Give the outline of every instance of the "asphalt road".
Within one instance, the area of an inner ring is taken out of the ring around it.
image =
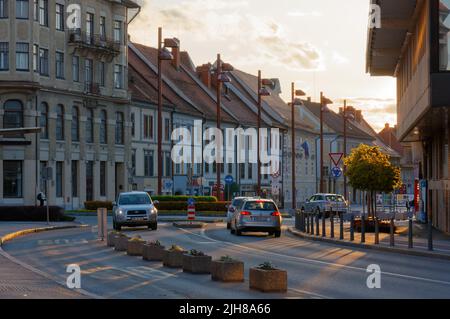
[[[149,231],[145,229],[124,229],[131,235],[140,235],[147,240],[159,240],[165,245],[177,244],[186,249],[198,249],[217,258],[226,254],[245,261],[246,283],[223,284],[211,281],[209,275],[193,275],[163,267],[161,263],[147,262],[137,257],[130,257],[106,247],[105,244],[96,240],[95,228],[55,231],[30,235],[10,242],[3,247],[6,252],[20,260],[52,276],[59,281],[64,281],[67,276],[66,270],[67,264],[78,264],[82,271],[82,288],[98,297],[111,298],[213,298],[236,299],[259,298],[450,298],[450,262],[441,260],[346,248],[327,244],[302,240],[284,232],[281,238],[266,237],[262,234],[251,234],[241,237],[231,235],[225,228],[225,224],[210,224],[206,230],[184,230],[178,229],[167,223],[160,223],[158,231]],[[288,282],[289,290],[287,294],[264,294],[248,289],[248,268],[269,261],[278,267],[288,271]],[[368,277],[367,266],[377,264],[381,269],[381,289],[368,289],[366,282]]]

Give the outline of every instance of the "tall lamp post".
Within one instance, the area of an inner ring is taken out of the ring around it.
[[[301,106],[303,103],[300,98],[296,98],[298,97],[307,95],[301,90],[295,90],[295,84],[296,83],[292,82],[291,89],[292,98],[291,103],[291,115],[292,139],[291,143],[292,155],[292,204],[295,211],[297,202],[296,199],[296,161],[295,142],[296,138],[295,131],[295,106]]]
[[[162,150],[162,106],[163,102],[162,85],[162,61],[168,61],[173,60],[173,55],[167,48],[179,48],[179,40],[175,38],[166,38],[163,42],[162,35],[162,29],[160,26],[158,29],[158,89],[158,118],[157,122],[158,128],[158,156],[157,154],[158,162],[158,194],[162,195],[162,163],[163,159]]]
[[[343,148],[343,152],[344,160],[347,156],[347,120],[350,119],[354,119],[354,118],[353,114],[347,114],[347,100],[344,100],[343,113],[342,113],[344,124],[344,137]],[[347,189],[347,185],[346,166],[344,161],[343,171],[344,175],[344,199],[348,199]]]
[[[230,77],[227,74],[227,72],[233,71],[233,67],[230,64],[221,62],[221,56],[219,53],[217,56],[217,63],[215,73],[216,71],[216,92],[217,96],[216,101],[216,117],[217,115],[216,121],[217,129],[221,131],[221,103],[222,87],[223,83],[230,83],[231,81]],[[223,154],[216,149],[216,182],[217,198],[221,201],[221,174],[222,164],[219,159],[219,155]],[[219,146],[223,148],[223,145]],[[217,142],[217,136],[216,139]]]
[[[261,140],[260,135],[261,124],[262,102],[262,97],[266,97],[271,95],[270,91],[269,91],[266,86],[273,87],[274,84],[272,80],[268,79],[262,79],[261,70],[258,70],[258,106],[257,129],[257,195],[261,197],[261,160],[260,156]]]
[[[323,127],[323,114],[327,112],[328,112],[327,104],[333,104],[333,102],[329,99],[324,96],[323,92],[321,92],[320,95],[320,193],[324,193],[323,172],[324,164],[323,166],[324,160],[324,148]]]

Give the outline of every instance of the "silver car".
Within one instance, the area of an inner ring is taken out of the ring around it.
[[[234,212],[238,209],[239,209],[242,204],[243,204],[244,200],[249,198],[251,197],[236,197],[232,200],[231,204],[227,206],[227,229],[230,229],[231,227],[231,222]]]
[[[280,237],[281,235],[282,218],[277,206],[273,200],[265,199],[245,199],[241,206],[233,214],[231,221],[231,233],[240,236],[244,232],[266,232],[270,235],[275,235],[275,237]]]
[[[148,226],[149,229],[156,230],[157,228],[157,218],[158,214],[155,206],[158,202],[157,201],[153,202],[150,196],[145,192],[130,192],[126,193],[121,193],[118,197],[117,202],[113,202],[113,228],[116,230],[121,230],[122,226],[128,226],[132,227],[141,226]]]
[[[316,213],[321,217],[323,213],[327,217],[329,217],[331,210],[335,213],[347,212],[348,204],[345,199],[342,195],[334,194],[328,194],[321,193],[311,196],[302,207],[302,211],[309,213]]]

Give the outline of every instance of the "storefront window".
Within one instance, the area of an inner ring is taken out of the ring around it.
[[[4,191],[3,198],[22,198],[22,161],[3,161],[3,193]]]

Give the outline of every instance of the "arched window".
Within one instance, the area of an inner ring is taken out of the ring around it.
[[[77,142],[79,142],[79,111],[78,107],[74,106],[72,109],[72,114],[71,131],[71,135],[72,141]]]
[[[107,112],[104,110],[103,109],[100,113],[100,143],[103,144],[107,144]]]
[[[60,140],[64,140],[64,109],[63,105],[59,104],[56,108],[56,117],[57,115],[56,122],[56,139],[62,141]]]
[[[48,104],[44,102],[43,101],[40,105],[40,120],[41,134],[41,138],[44,139],[48,139]]]
[[[123,145],[124,143],[124,117],[122,112],[116,112],[116,132],[115,136],[116,144]]]
[[[94,117],[93,110],[91,109],[87,109],[86,116],[86,142],[89,143],[93,143],[94,141],[93,127],[94,125]]]
[[[4,109],[3,128],[7,129],[10,128],[22,128],[23,126],[23,105],[21,101],[17,100],[7,100],[4,105]]]

